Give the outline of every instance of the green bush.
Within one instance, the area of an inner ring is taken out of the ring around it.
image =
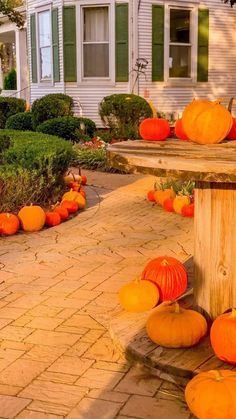
[[[63,138],[67,140],[71,140],[73,142],[77,142],[83,139],[84,135],[89,136],[88,140],[93,137],[96,129],[95,123],[91,120],[87,118],[78,117],[74,117],[70,116],[71,117],[62,117],[49,120],[37,126],[37,131],[49,134],[53,134]]]
[[[12,69],[6,76],[4,80],[4,90],[17,90],[17,74],[15,69]]]
[[[114,138],[129,139],[134,139],[139,138],[138,130],[140,122],[144,119],[152,116],[152,111],[149,105],[145,99],[139,96],[132,94],[113,94],[113,95],[105,97],[100,104],[99,109],[99,113],[104,125],[110,128]]]
[[[0,134],[0,155],[3,155],[1,154],[10,147],[11,140],[9,136],[2,134]]]
[[[103,148],[93,149],[86,148],[82,148],[77,145],[74,146],[75,154],[72,164],[81,167],[85,169],[89,169],[94,170],[98,169],[102,170],[106,170],[107,166],[107,163],[106,152]]]
[[[2,157],[2,164],[0,167],[0,211],[17,211],[23,204],[37,203],[44,204],[58,199],[64,189],[63,174],[67,169],[74,155],[73,148],[71,144],[57,137],[39,133],[3,130],[1,133],[11,138],[10,147],[3,152]]]
[[[11,97],[6,97],[0,96],[0,128],[4,128],[7,120],[10,116],[14,115],[21,112],[25,112],[26,104],[25,100]]]
[[[107,143],[110,143],[114,137],[113,136],[110,130],[98,130],[97,132],[96,130],[95,136],[100,138],[103,141]]]
[[[73,100],[70,96],[63,94],[50,94],[38,99],[33,102],[31,111],[32,111],[33,122],[34,130],[40,124],[47,120],[65,116],[69,116],[73,115],[72,109],[73,105]]]
[[[33,130],[32,119],[32,113],[30,112],[22,112],[18,113],[9,117],[6,123],[6,129],[10,129],[24,131],[31,131]]]

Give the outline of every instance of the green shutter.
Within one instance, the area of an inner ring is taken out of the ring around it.
[[[128,82],[129,78],[129,34],[128,11],[128,6],[127,2],[122,4],[116,4],[116,16],[115,23],[116,45],[116,82]]]
[[[76,10],[75,6],[67,6],[63,8],[63,35],[64,57],[64,81],[69,82],[73,82],[77,81],[77,64],[76,59],[77,61],[76,54]]]
[[[30,17],[30,28],[31,48],[31,71],[32,81],[33,83],[37,83],[37,78],[38,80],[37,73],[37,53],[36,34],[36,16],[35,14],[31,14]]]
[[[58,8],[56,8],[52,10],[52,42],[53,62],[53,78],[54,82],[59,82],[60,80],[60,74],[59,55],[59,41],[58,22]]]
[[[164,6],[158,5],[152,5],[152,81],[164,81]]]
[[[198,46],[197,69],[197,81],[205,82],[208,81],[208,56],[209,34],[209,10],[207,9],[199,9],[198,14]]]

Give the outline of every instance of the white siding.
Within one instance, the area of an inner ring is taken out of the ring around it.
[[[225,4],[217,0],[213,1],[209,0],[203,3],[199,3],[199,7],[205,7],[209,8],[209,20],[210,24],[209,33],[209,78],[207,83],[202,83],[184,84],[181,86],[169,86],[165,83],[151,81],[151,65],[152,61],[151,52],[152,46],[151,42],[152,36],[152,4],[164,4],[164,2],[152,0],[142,0],[138,18],[139,30],[139,56],[148,59],[149,63],[147,74],[147,84],[143,77],[139,84],[139,94],[143,96],[145,87],[150,91],[150,98],[154,103],[158,110],[164,112],[175,112],[182,113],[184,106],[194,98],[207,98],[211,100],[219,98],[226,98],[225,103],[236,94],[236,56],[233,52],[236,48],[236,33],[233,29],[235,24],[236,16],[236,10]]]

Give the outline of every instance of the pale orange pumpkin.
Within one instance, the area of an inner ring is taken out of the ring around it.
[[[230,112],[223,106],[219,102],[212,102],[205,100],[195,100],[187,106],[183,112],[182,121],[183,128],[188,138],[193,141],[200,144],[212,144],[219,143],[226,138],[231,129],[233,121]]]
[[[21,209],[18,214],[22,227],[24,231],[32,232],[41,230],[43,227],[45,223],[46,216],[44,210],[39,206],[35,205],[29,205],[31,206],[26,206]]]
[[[86,205],[86,201],[84,197],[78,192],[71,190],[70,191],[65,193],[62,198],[62,202],[65,201],[74,201],[78,203],[79,210],[80,209],[84,209]]]
[[[123,286],[119,291],[119,300],[121,305],[126,311],[133,312],[141,312],[149,310],[156,306],[158,302],[159,298],[159,293],[157,288],[154,284],[149,281],[141,280],[135,280]]]
[[[165,305],[160,309],[154,311],[148,319],[146,326],[147,333],[150,339],[157,344],[164,347],[173,348],[191,347],[198,343],[201,338],[207,333],[207,323],[204,317],[199,313],[193,310],[187,310],[179,306],[178,303],[169,305]]]
[[[185,205],[189,205],[190,203],[190,197],[186,195],[177,195],[173,201],[173,205],[174,211],[178,214],[182,214],[182,209]]]
[[[185,398],[190,411],[199,419],[236,419],[236,372],[228,370],[210,370],[212,371],[203,372],[197,375],[190,381],[188,383],[185,390]]]

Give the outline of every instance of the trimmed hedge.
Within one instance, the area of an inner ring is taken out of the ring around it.
[[[73,147],[70,143],[57,137],[47,135],[40,133],[2,130],[2,134],[11,138],[10,148],[4,150],[2,154],[2,164],[0,167],[0,211],[13,211],[17,210],[23,205],[33,203],[38,203],[42,204],[57,200],[61,195],[64,189],[63,174],[67,169],[74,155]]]
[[[31,109],[33,120],[33,124],[34,130],[40,124],[47,120],[52,119],[59,117],[65,116],[69,116],[73,115],[72,109],[73,105],[73,100],[70,96],[63,94],[50,94],[34,101],[32,105],[32,109]]]
[[[63,138],[67,140],[71,140],[73,142],[77,142],[86,135],[92,138],[94,135],[96,130],[96,126],[94,122],[87,118],[79,117],[75,117],[69,116],[71,117],[62,117],[49,120],[41,124],[37,127],[37,131],[49,134],[53,134]]]
[[[0,128],[5,128],[5,126],[7,119],[11,116],[21,112],[24,112],[26,108],[26,104],[25,100],[11,97],[6,97],[0,96]]]
[[[24,131],[32,131],[33,129],[32,117],[32,113],[30,112],[22,112],[18,113],[9,117],[6,123],[6,129],[10,129]]]
[[[152,109],[144,98],[133,94],[114,94],[104,98],[99,106],[99,113],[102,120],[105,126],[110,128],[112,134],[114,138],[127,139],[134,139],[139,138],[139,126],[140,122],[144,119],[152,116]]]

